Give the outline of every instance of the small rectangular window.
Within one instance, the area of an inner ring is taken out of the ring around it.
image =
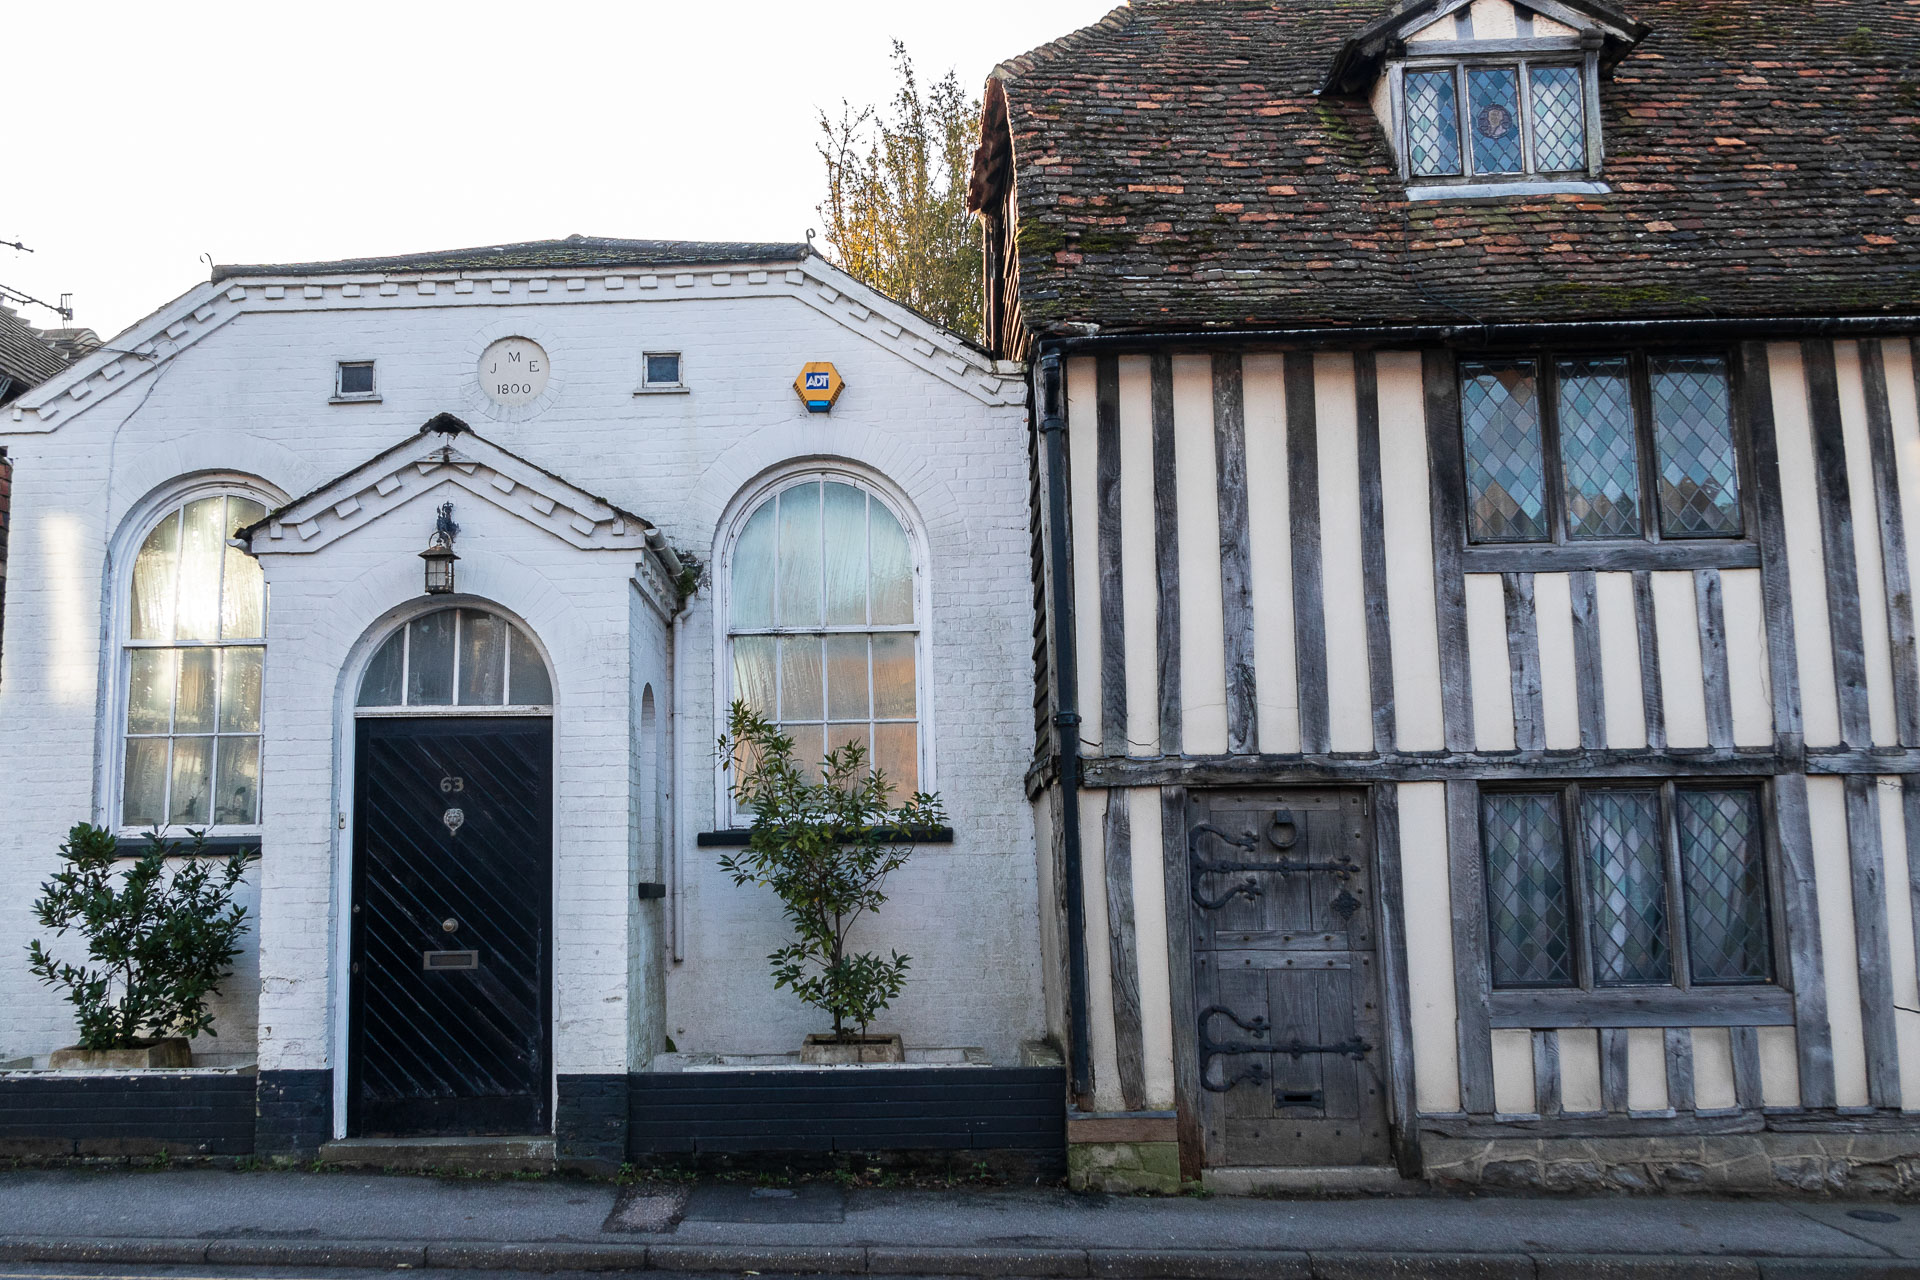
[[[1481,820],[1493,986],[1501,989],[1750,984],[1772,982],[1773,964],[1761,791],[1754,787],[1665,784],[1587,785],[1482,794]]]
[[[336,396],[342,398],[370,397],[375,394],[374,361],[341,361],[337,366]]]
[[[676,387],[682,384],[680,353],[646,353],[643,358],[644,364],[644,385],[648,387]]]
[[[1661,530],[1666,537],[1705,537],[1739,535],[1742,525],[1738,502],[1737,468],[1730,416],[1730,394],[1725,361],[1717,357],[1661,357],[1650,362],[1651,395],[1660,469]]]
[[[1474,169],[1477,174],[1518,174],[1524,169],[1517,71],[1511,67],[1470,67],[1467,71],[1470,131],[1473,139],[1472,155]]]

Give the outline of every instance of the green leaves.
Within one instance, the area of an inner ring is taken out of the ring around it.
[[[196,833],[183,858],[181,844],[150,835],[148,848],[115,877],[115,866],[123,861],[116,838],[107,830],[84,823],[74,826],[60,852],[68,864],[45,883],[32,911],[41,926],[62,933],[75,928],[86,938],[89,966],[54,960],[39,939],[28,944],[29,969],[47,985],[66,988],[79,1025],[81,1046],[90,1049],[127,1048],[148,1037],[214,1035],[207,1000],[230,973],[246,926],[244,908],[231,900],[255,853],[243,851],[222,858],[205,855],[205,832]]]
[[[819,207],[836,266],[959,334],[976,336],[981,326],[982,249],[980,236],[966,205],[981,104],[963,92],[951,70],[923,93],[904,45],[895,40],[893,56],[900,84],[886,116],[871,106],[857,110],[843,102],[840,120],[819,114],[823,140],[816,146],[826,166],[827,196]]]
[[[796,941],[768,955],[777,988],[791,989],[804,1002],[830,1013],[839,1037],[850,1022],[862,1030],[901,993],[911,958],[895,952],[887,959],[871,953],[847,954],[845,941],[855,921],[887,901],[882,888],[886,876],[906,863],[911,847],[897,841],[908,829],[944,825],[945,813],[938,796],[918,792],[896,807],[890,803],[891,787],[881,771],[870,768],[866,748],[851,742],[830,751],[821,763],[819,781],[807,777],[794,758],[795,742],[742,702],[734,702],[720,750],[733,772],[732,794],[754,817],[748,849],[718,860],[737,886],[754,885],[771,889],[780,899]]]

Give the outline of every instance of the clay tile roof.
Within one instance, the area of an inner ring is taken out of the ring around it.
[[[590,269],[722,265],[799,261],[813,251],[807,243],[692,242],[619,239],[576,235],[564,239],[525,242],[384,257],[287,264],[225,265],[214,267],[212,280],[251,276],[306,276],[375,273],[571,268]]]
[[[1090,27],[1001,65],[989,90],[988,134],[1000,89],[1014,162],[1022,315],[1033,332],[1136,331],[1369,323],[1557,320],[1691,315],[1768,316],[1920,312],[1920,6],[1900,0],[1628,0],[1619,6],[1648,31],[1601,84],[1608,193],[1408,203],[1381,128],[1363,97],[1318,94],[1342,46],[1392,9],[1386,0],[1137,0]],[[988,136],[981,183],[991,188],[1007,157]]]

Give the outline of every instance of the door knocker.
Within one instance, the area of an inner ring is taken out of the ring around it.
[[[443,815],[442,820],[451,835],[456,834],[466,820],[463,810],[459,808],[449,808]]]

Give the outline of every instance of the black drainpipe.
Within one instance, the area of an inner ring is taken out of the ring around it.
[[[1050,608],[1054,658],[1055,708],[1054,718],[1062,808],[1060,814],[1068,938],[1069,1061],[1072,1089],[1076,1099],[1086,1100],[1092,1092],[1089,1057],[1090,1032],[1080,816],[1078,810],[1080,747],[1072,569],[1067,532],[1068,500],[1065,470],[1065,408],[1061,355],[1055,343],[1043,342],[1039,349],[1040,430],[1045,454],[1049,532],[1048,556],[1052,566]]]

